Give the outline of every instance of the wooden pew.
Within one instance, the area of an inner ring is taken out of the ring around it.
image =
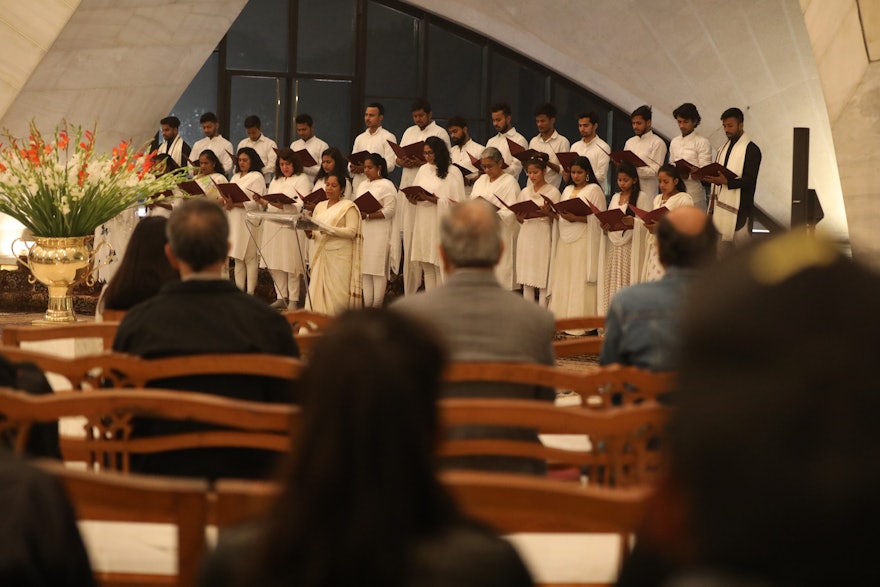
[[[119,325],[119,321],[107,321],[103,322],[78,322],[70,324],[46,326],[12,325],[4,327],[2,335],[3,346],[20,347],[22,342],[42,342],[54,340],[70,339],[101,338],[104,351],[109,351],[112,347],[112,343]]]
[[[0,389],[0,434],[12,437],[14,450],[23,455],[30,431],[35,423],[58,421],[62,418],[84,417],[84,437],[62,436],[61,448],[66,460],[84,460],[90,469],[116,469],[129,473],[131,456],[180,449],[230,447],[271,450],[285,453],[290,449],[292,435],[298,434],[300,423],[299,407],[229,399],[202,393],[144,389],[103,389],[95,393],[57,392],[53,394],[37,396],[8,389]],[[222,430],[208,430],[163,436],[132,438],[132,419],[144,417],[191,421],[226,427]]]
[[[586,335],[569,337],[553,341],[554,355],[559,358],[581,355],[599,355],[605,336],[600,335]],[[584,316],[582,317],[562,318],[555,321],[555,332],[560,333],[573,330],[583,330],[588,331],[605,329],[605,316]]]
[[[199,565],[205,548],[205,532],[207,521],[207,508],[208,482],[203,480],[123,475],[110,472],[97,473],[70,469],[60,463],[44,461],[38,465],[61,480],[76,511],[78,520],[174,524],[177,529],[177,575],[157,575],[110,572],[95,573],[101,587],[167,586],[190,587],[196,584]]]

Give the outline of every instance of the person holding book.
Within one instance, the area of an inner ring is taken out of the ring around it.
[[[348,180],[343,173],[334,173],[325,177],[324,189],[328,198],[318,203],[312,215],[322,228],[317,231],[306,231],[306,235],[315,245],[311,270],[307,308],[313,311],[330,315],[337,315],[348,309],[362,307],[362,275],[361,268],[363,239],[361,214],[354,202],[341,198]]]
[[[687,164],[700,168],[704,167],[712,162],[712,148],[709,140],[695,131],[701,121],[701,117],[695,105],[691,103],[684,103],[672,112],[677,121],[681,134],[671,140],[669,147],[669,154],[670,162],[678,166],[688,192],[694,200],[694,205],[703,211],[707,210],[706,192],[701,180],[691,177],[691,170],[683,164],[679,166],[678,161],[684,160]]]
[[[518,133],[511,123],[512,113],[510,104],[506,102],[495,102],[490,108],[490,114],[493,127],[498,133],[488,140],[486,146],[498,149],[508,167],[504,171],[518,181],[524,165],[511,154],[508,140],[520,146],[524,149],[528,149],[528,142],[522,134]]]
[[[176,167],[181,167],[187,165],[191,152],[191,147],[183,139],[179,134],[180,121],[178,117],[174,116],[168,116],[160,120],[161,133],[164,140],[157,150],[157,155],[167,155],[173,160]]]
[[[347,199],[351,198],[353,186],[353,179],[347,174],[348,164],[339,148],[335,147],[330,147],[321,152],[320,159],[320,168],[314,181],[313,190],[323,189],[325,179],[328,175],[335,174],[339,174],[344,175],[347,179],[346,185],[343,197]],[[306,204],[306,210],[312,211],[315,207]]]
[[[229,183],[226,175],[226,171],[216,154],[210,149],[201,152],[198,159],[199,167],[199,172],[194,178],[204,192],[207,198],[212,200],[221,201],[222,197],[215,185]]]
[[[389,173],[394,170],[396,157],[388,141],[396,143],[396,136],[381,126],[384,119],[384,106],[380,103],[374,102],[367,105],[365,109],[364,118],[366,129],[356,137],[352,147],[352,154],[363,152],[369,153],[376,152],[382,154],[386,161]],[[366,179],[363,173],[363,164],[357,165],[352,163],[348,165],[352,176],[352,189],[356,189],[359,184]]]
[[[237,153],[235,171],[230,183],[237,184],[248,199],[243,202],[235,202],[229,198],[224,198],[223,203],[229,215],[230,235],[230,248],[229,255],[234,261],[234,277],[237,287],[251,295],[255,293],[257,283],[259,264],[257,245],[260,238],[260,223],[247,220],[246,212],[262,210],[262,205],[253,199],[254,195],[261,196],[265,194],[266,186],[262,173],[263,161],[254,149],[246,146]]]
[[[529,160],[526,164],[526,170],[530,183],[521,191],[520,201],[532,201],[538,208],[534,213],[517,213],[516,218],[521,225],[517,241],[515,264],[517,282],[523,286],[523,297],[534,302],[537,289],[537,301],[540,306],[547,307],[549,272],[552,249],[552,221],[554,214],[547,200],[554,204],[560,200],[559,190],[545,181],[546,159],[542,157]]]
[[[549,309],[557,319],[562,318],[595,315],[597,311],[597,285],[600,263],[600,242],[602,238],[602,229],[594,213],[585,214],[559,210],[558,236],[551,266],[550,293]],[[606,207],[605,195],[598,183],[589,160],[585,157],[578,157],[570,166],[571,184],[566,187],[560,198],[560,204],[577,198],[584,204],[587,212],[594,210],[604,211]]]
[[[500,258],[495,266],[495,276],[503,289],[510,291],[518,289],[514,271],[516,244],[520,226],[515,215],[508,207],[517,203],[520,195],[520,187],[513,175],[504,173],[502,153],[494,147],[486,147],[480,155],[480,164],[484,172],[476,181],[471,192],[471,199],[482,198],[497,208],[501,231],[501,237],[503,245]]]
[[[588,158],[594,171],[597,182],[604,192],[606,178],[610,162],[611,147],[597,135],[600,118],[595,111],[579,113],[577,118],[580,140],[571,144],[571,151]],[[566,183],[570,181],[567,173],[563,173],[563,179]]]
[[[552,103],[543,103],[536,107],[534,113],[536,126],[539,134],[532,138],[528,148],[548,154],[547,167],[545,174],[545,182],[560,190],[563,170],[556,153],[570,151],[570,144],[567,138],[559,134],[555,127],[557,109]]]
[[[465,181],[465,193],[469,198],[471,194],[473,183],[477,180],[480,174],[479,165],[484,146],[473,140],[469,135],[467,121],[462,117],[457,115],[450,118],[447,122],[447,128],[452,146],[450,150],[452,163],[460,166],[469,172],[462,171]]]
[[[312,183],[315,182],[317,175],[321,168],[321,158],[323,152],[329,149],[329,145],[314,134],[314,123],[312,117],[308,114],[300,114],[295,117],[295,127],[298,139],[291,143],[290,147],[294,152],[305,151],[315,161],[315,165],[307,165],[303,162],[303,167],[304,171]]]
[[[391,228],[397,205],[397,188],[387,177],[387,163],[379,153],[370,153],[364,162],[364,173],[367,179],[359,185],[354,200],[361,213],[363,233],[362,284],[364,307],[382,307],[389,275],[389,248],[392,235]],[[369,204],[365,201],[371,198],[382,207],[378,210],[363,209]]]
[[[660,166],[664,164],[667,154],[666,143],[652,131],[652,111],[650,106],[644,104],[632,112],[631,117],[632,127],[635,135],[626,141],[624,150],[631,151],[643,161],[646,165],[637,168],[642,189],[649,201],[658,193],[658,174]]]
[[[244,121],[244,125],[247,137],[238,143],[238,148],[239,152],[243,148],[248,147],[253,149],[257,152],[264,164],[260,170],[263,175],[266,184],[270,183],[276,168],[276,154],[278,147],[275,141],[265,136],[261,130],[261,121],[259,117],[255,115],[248,115]]]
[[[220,124],[217,115],[212,112],[206,112],[200,118],[200,124],[205,137],[197,141],[193,144],[190,156],[191,162],[194,164],[198,162],[200,154],[206,150],[212,150],[222,163],[222,167],[227,173],[231,174],[235,164],[233,160],[233,147],[231,143],[219,133]]]
[[[300,232],[276,222],[269,221],[262,226],[261,249],[263,259],[271,274],[276,292],[277,300],[270,306],[280,309],[296,309],[300,294],[300,281],[305,272],[303,260],[306,254],[304,243],[297,241]],[[271,213],[292,213],[301,212],[303,205],[301,196],[311,192],[311,181],[304,172],[301,162],[292,149],[283,147],[278,153],[276,164],[275,175],[267,190],[270,199],[257,196],[254,198]],[[303,234],[302,241],[307,240]]]
[[[638,281],[641,271],[646,230],[641,222],[636,222],[634,213],[628,205],[637,203],[641,191],[637,169],[631,164],[625,162],[618,166],[617,183],[619,191],[613,195],[607,210],[620,210],[625,216],[620,222],[629,229],[615,230],[608,224],[600,224],[605,236],[600,241],[600,261],[598,281],[598,315],[606,315],[611,299],[617,291]]]
[[[683,206],[693,206],[693,200],[685,190],[685,186],[678,169],[674,164],[665,164],[659,169],[658,178],[660,193],[655,196],[652,210],[664,208],[670,211]],[[641,281],[656,281],[662,278],[665,270],[658,253],[657,242],[655,235],[658,223],[655,219],[644,224],[648,232],[646,238],[645,261],[642,273]]]
[[[416,292],[419,283],[423,277],[425,290],[431,290],[443,281],[442,260],[440,256],[440,215],[452,204],[465,201],[463,177],[458,169],[451,164],[449,151],[444,141],[438,137],[433,136],[426,138],[423,152],[427,163],[419,169],[413,184],[425,192],[419,197],[408,196],[406,206],[411,207],[414,221],[410,239],[404,234],[404,246],[409,246],[410,267],[415,286],[410,293]]]

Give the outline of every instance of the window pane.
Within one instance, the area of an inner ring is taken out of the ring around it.
[[[432,103],[435,118],[446,119],[456,114],[471,118],[479,118],[485,115],[481,111],[482,47],[434,25],[430,25],[428,34],[427,95]]]
[[[495,53],[492,59],[492,63],[489,88],[491,92],[490,102],[503,101],[510,103],[512,110],[512,124],[516,127],[518,132],[529,140],[537,134],[533,113],[535,107],[546,100],[545,93],[546,77],[538,72],[514,61],[501,54]]]
[[[284,132],[283,116],[285,100],[284,81],[273,77],[239,76],[233,76],[231,80],[230,115],[230,129],[221,129],[221,133],[229,139],[236,148],[239,142],[246,137],[244,122],[245,118],[250,115],[257,115],[261,121],[261,129],[263,134],[279,143],[284,144],[283,136],[279,141],[279,135]]]
[[[227,34],[227,68],[236,70],[271,71],[288,71],[289,0],[261,0],[257,2],[249,2],[242,11]]]
[[[413,17],[374,2],[368,4],[365,94],[371,95],[416,98],[418,93],[418,39],[419,21]]]
[[[615,112],[613,126],[613,140],[610,144],[613,150],[622,150],[626,141],[634,135],[632,128],[631,119],[628,113]]]
[[[218,78],[218,68],[219,56],[218,52],[213,52],[175,105],[170,114],[178,117],[181,121],[180,134],[189,145],[204,137],[199,121],[200,116],[206,112],[217,112]]]
[[[331,146],[337,146],[344,154],[349,155],[353,140],[351,122],[352,83],[348,81],[326,80],[294,80],[294,93],[296,97],[294,115],[303,114],[310,114],[314,121],[314,133]]]
[[[300,0],[298,16],[297,57],[298,73],[353,75],[355,63],[354,54],[354,45],[356,29],[356,4],[354,0]]]

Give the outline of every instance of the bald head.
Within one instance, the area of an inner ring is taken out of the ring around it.
[[[670,211],[661,221],[657,230],[658,250],[661,263],[664,267],[696,267],[706,264],[716,257],[718,235],[713,223],[709,221],[707,214],[694,207],[686,206]]]
[[[453,206],[441,221],[441,249],[448,268],[474,267],[491,268],[499,261],[502,249],[499,220],[494,208],[479,198],[472,201]]]

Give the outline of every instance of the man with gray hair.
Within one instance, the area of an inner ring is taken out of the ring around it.
[[[131,308],[122,320],[113,343],[113,350],[153,358],[209,353],[261,353],[298,357],[298,350],[287,321],[264,302],[242,292],[221,274],[229,251],[229,227],[226,213],[217,203],[203,199],[188,199],[174,209],[168,221],[165,252],[172,266],[178,269],[182,279],[165,284],[156,295]],[[143,472],[167,475],[257,477],[270,474],[275,459],[256,451],[227,449],[206,450],[176,451],[146,456],[133,463],[133,469]],[[150,381],[150,387],[198,391],[235,399],[287,403],[293,400],[289,382],[263,377],[206,375]],[[135,431],[140,436],[192,431],[194,424],[154,420],[136,422]]]
[[[520,295],[502,289],[494,274],[494,269],[503,251],[499,220],[494,208],[479,199],[454,206],[441,221],[441,256],[447,277],[444,283],[429,291],[399,299],[391,308],[433,325],[445,340],[452,362],[526,362],[553,365],[554,317],[549,311],[523,299]],[[445,397],[504,397],[553,401],[555,394],[552,389],[529,386],[513,386],[488,383],[448,386],[444,391]],[[471,457],[466,460],[456,459],[455,466],[474,468],[541,473],[544,464],[526,459],[513,459],[489,457]],[[535,431],[509,428],[490,430],[457,430],[460,436],[472,438],[498,437],[537,441]]]

